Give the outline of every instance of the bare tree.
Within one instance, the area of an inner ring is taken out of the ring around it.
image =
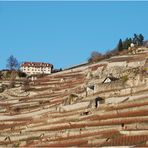
[[[19,64],[16,58],[12,55],[7,59],[7,63],[6,67],[10,69],[10,70],[14,70],[19,68]]]
[[[8,88],[12,88],[15,87],[16,80],[17,72],[16,71],[12,71],[11,74],[10,82]]]
[[[88,62],[93,63],[94,61],[94,63],[99,61],[103,59],[103,55],[100,53],[96,51],[93,51],[91,54],[91,56],[88,60]]]
[[[143,46],[148,48],[148,40],[146,40],[145,42],[144,40]]]
[[[27,78],[23,81],[22,90],[27,91],[31,90],[30,89],[30,84],[28,79]]]

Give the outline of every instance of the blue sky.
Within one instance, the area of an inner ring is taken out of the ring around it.
[[[48,62],[54,64],[55,68],[62,68],[81,63],[86,61],[90,55],[92,51],[104,52],[115,47],[118,42],[120,38],[124,39],[127,37],[132,37],[134,33],[142,33],[147,40],[148,38],[148,2],[79,2],[8,2],[2,2],[1,0],[0,5],[0,69],[5,68],[7,58],[12,54],[21,62],[24,61],[35,61]]]

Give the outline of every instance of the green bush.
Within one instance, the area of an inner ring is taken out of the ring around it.
[[[7,71],[5,75],[5,78],[10,78],[11,76],[12,71],[11,73],[11,71]]]
[[[126,82],[129,78],[128,79],[128,75],[123,76],[121,77],[122,81],[122,82]]]
[[[19,77],[26,77],[27,76],[26,73],[19,71],[17,72]]]

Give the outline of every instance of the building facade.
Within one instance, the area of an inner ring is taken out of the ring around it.
[[[25,73],[29,75],[38,74],[51,74],[53,66],[52,64],[40,62],[24,62],[21,66],[20,70]]]

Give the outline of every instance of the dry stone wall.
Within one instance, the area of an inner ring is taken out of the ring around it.
[[[78,147],[99,147],[110,146],[148,147],[148,99],[148,80],[147,75],[141,72],[142,67],[146,66],[141,59],[147,59],[147,53],[141,54],[118,56],[114,57],[105,61],[76,68],[69,70],[67,70],[37,79],[30,84],[32,90],[29,90],[27,95],[22,91],[20,87],[8,90],[0,93],[0,147]],[[102,83],[104,80],[111,72],[114,77],[119,77],[119,80],[110,82],[105,84]],[[135,65],[131,62],[135,62]]]

